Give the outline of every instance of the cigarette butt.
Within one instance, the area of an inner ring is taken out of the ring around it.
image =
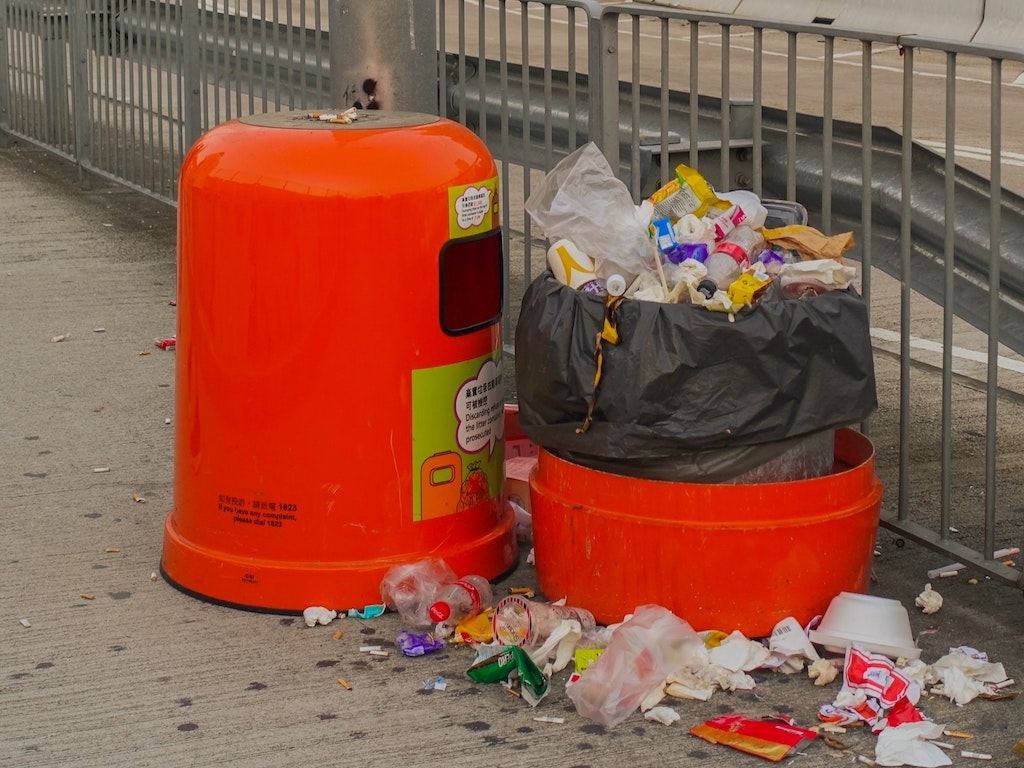
[[[938,574],[938,578],[945,578],[952,577],[958,575],[959,571],[957,570],[950,570],[948,571],[943,571]]]
[[[962,757],[983,760],[991,760],[992,756],[989,754],[982,753],[964,750],[960,753]]]
[[[825,724],[820,727],[823,732],[835,734],[841,734],[846,733],[847,729],[845,727],[833,724]]]
[[[109,472],[111,468],[107,467],[97,467],[93,469],[94,474],[95,473],[102,473]]]
[[[513,587],[509,589],[509,593],[515,595],[523,595],[528,597],[532,597],[536,594],[533,589],[528,587]]]
[[[347,690],[352,690],[351,685],[343,678],[338,677],[337,682]]]
[[[92,600],[94,599],[94,595],[90,593],[81,593],[80,597],[87,600]]]
[[[93,332],[97,333],[101,333],[105,332],[105,328],[101,327],[93,328]]]
[[[31,628],[32,625],[28,619],[22,618],[19,623],[24,627],[27,628]]]
[[[968,732],[964,732],[952,730],[944,730],[943,735],[957,738],[972,739],[974,735]]]
[[[377,645],[363,645],[365,646],[360,646],[359,651],[362,652],[368,652],[377,651],[381,650],[381,646]]]
[[[150,577],[151,582],[155,582],[158,580],[158,576],[156,572],[154,571],[155,572],[151,572]]]
[[[970,578],[967,583],[970,585],[977,585],[979,582],[977,578]]]
[[[562,717],[552,716],[540,716],[532,718],[535,722],[539,722],[559,724],[563,724],[566,720]]]
[[[141,356],[151,355],[151,350],[143,350],[138,353],[140,357]]]
[[[995,688],[1000,689],[1005,688],[1011,685],[1015,684],[1015,680],[1011,678],[1006,680],[999,683],[995,684]]]
[[[57,343],[62,342],[70,336],[66,334],[61,334],[51,337],[51,343]]]
[[[133,493],[132,497],[135,502],[138,503],[145,503],[146,499],[139,494],[137,493]]]
[[[109,547],[105,549],[106,554],[107,553],[117,553],[120,551],[119,548],[115,547]]]
[[[343,636],[343,632],[339,630],[339,631],[335,632],[333,636],[334,641],[335,640],[339,640]]]
[[[379,650],[373,650],[369,651],[369,654],[374,656],[387,657],[390,655],[387,651],[377,649]]]
[[[1012,560],[1006,560],[1002,562],[1002,566],[1013,567],[1015,566],[1015,561],[1011,559]]]
[[[934,741],[929,742],[934,745],[943,749],[951,750],[955,748],[953,744],[942,742]]]
[[[874,766],[876,765],[875,761],[863,755],[858,755],[857,760],[865,765]]]

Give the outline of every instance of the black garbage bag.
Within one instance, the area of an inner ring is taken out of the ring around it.
[[[878,405],[866,304],[853,288],[788,300],[773,285],[754,306],[742,309],[731,321],[728,314],[693,305],[624,300],[615,311],[618,344],[603,343],[602,373],[595,390],[596,340],[605,320],[605,298],[566,287],[546,271],[526,289],[517,326],[515,364],[520,426],[531,441],[566,458],[590,467],[640,477],[696,482],[725,482],[799,447],[801,442],[828,430],[857,423],[871,415]],[[593,399],[592,421],[581,432]]]

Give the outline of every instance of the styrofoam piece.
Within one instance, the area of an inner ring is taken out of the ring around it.
[[[921,651],[914,642],[907,610],[898,600],[862,594],[841,592],[831,602],[818,627],[809,631],[808,635],[811,642],[823,646],[828,650],[842,654],[852,642],[867,651],[878,653],[894,658],[918,659]]]

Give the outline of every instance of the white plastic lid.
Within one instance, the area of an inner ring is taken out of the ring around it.
[[[614,274],[608,277],[605,287],[609,295],[616,296],[621,296],[625,293],[627,286],[625,278],[622,275]]]

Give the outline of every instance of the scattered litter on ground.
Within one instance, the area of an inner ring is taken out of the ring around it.
[[[94,473],[105,473],[110,471],[110,467],[95,467],[93,470]]]
[[[368,605],[361,609],[353,608],[348,609],[347,616],[351,618],[355,618],[366,619],[375,618],[383,614],[386,608],[385,604]]]
[[[165,351],[173,351],[176,347],[176,337],[167,337],[165,338],[158,338],[154,340],[155,345]]]
[[[116,547],[108,547],[105,549],[105,553],[116,553],[120,552],[120,549]]]
[[[352,686],[343,678],[340,677],[336,679],[338,683],[347,690],[352,690]]]
[[[138,493],[133,493],[132,498],[137,503],[146,503],[146,499]]]
[[[25,618],[21,618],[19,622],[23,627],[27,628],[31,628],[31,624],[29,620]]]
[[[958,562],[945,565],[928,571],[926,576],[930,579],[938,578],[940,577],[944,578],[956,575],[960,571],[968,567],[964,564]],[[1020,547],[1011,547],[998,550],[993,553],[993,559],[997,560],[1003,558],[1018,554],[1021,552]]]
[[[79,596],[83,599],[88,600],[94,600],[94,595],[90,593],[83,593]]]
[[[59,343],[64,341],[70,338],[70,334],[60,334],[54,336],[50,338],[51,343]]]
[[[312,628],[318,625],[326,625],[335,619],[338,615],[337,611],[328,609],[322,606],[310,606],[303,610],[303,618],[307,626]]]
[[[921,608],[923,614],[933,614],[937,612],[941,609],[943,602],[942,596],[932,588],[931,584],[926,584],[923,591],[917,597],[915,601],[915,605]]]

